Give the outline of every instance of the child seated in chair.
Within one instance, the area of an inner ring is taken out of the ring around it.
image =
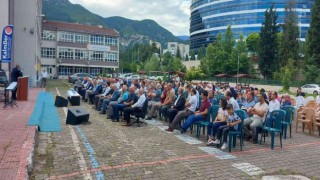
[[[226,109],[227,109],[228,114],[227,117],[227,125],[226,125],[219,127],[217,138],[216,142],[215,140],[214,143],[215,144],[220,144],[220,140],[223,134],[223,146],[220,148],[224,150],[224,149],[228,148],[228,145],[227,140],[229,131],[237,131],[238,129],[238,124],[242,123],[241,122],[241,120],[238,116],[234,111],[232,104],[228,104]]]

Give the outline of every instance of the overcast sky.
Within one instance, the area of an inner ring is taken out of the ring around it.
[[[69,1],[75,4],[80,4],[92,12],[99,15],[103,17],[117,16],[121,16],[126,18],[135,20],[150,19],[154,20],[163,27],[167,29],[175,35],[189,35],[189,28],[190,6],[190,0],[71,0]]]

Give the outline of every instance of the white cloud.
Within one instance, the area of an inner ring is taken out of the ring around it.
[[[99,15],[103,17],[120,16],[130,19],[137,20],[150,19],[154,20],[163,27],[167,29],[175,35],[189,35],[189,31],[190,3],[191,0],[157,0],[159,1],[151,0],[113,0],[115,1],[107,0],[70,0],[70,2],[76,4],[80,4],[92,12]]]

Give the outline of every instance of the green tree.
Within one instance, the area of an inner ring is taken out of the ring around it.
[[[181,58],[181,53],[179,47],[177,49],[176,58],[182,59]]]
[[[147,72],[152,71],[157,71],[159,68],[159,61],[158,56],[157,58],[154,54],[150,59],[150,60],[146,62],[144,66],[144,70]]]
[[[163,54],[162,59],[162,66],[165,67],[169,66],[169,63],[172,61],[173,57],[171,54],[172,53],[166,52],[167,53]]]
[[[235,44],[235,40],[233,36],[233,32],[232,31],[231,26],[228,26],[228,27],[225,33],[224,38],[224,51],[225,49],[226,53],[231,54],[233,50]]]
[[[185,61],[189,61],[189,56],[190,55],[186,54]]]
[[[190,55],[190,60],[195,60],[196,58],[195,59],[195,54],[194,50],[191,50]]]
[[[221,34],[219,33],[217,36],[216,41],[211,44],[207,47],[206,53],[206,57],[201,60],[200,63],[201,70],[207,74],[209,76],[213,76],[220,73],[224,73],[225,69],[225,65],[229,56],[224,49],[224,42]]]
[[[315,2],[311,10],[311,20],[310,27],[308,31],[307,40],[307,44],[306,53],[307,51],[306,57],[306,61],[305,63],[306,65],[304,73],[305,75],[305,81],[316,83],[320,83],[320,78],[318,72],[319,72],[320,64],[320,48],[319,44],[320,40],[320,19],[319,21],[320,13],[320,0],[315,0]]]
[[[296,5],[296,1],[294,0],[289,0],[286,5],[285,10],[284,24],[282,25],[283,31],[283,33],[281,37],[281,43],[279,49],[280,49],[279,56],[279,60],[281,67],[285,66],[290,58],[296,61],[298,60],[299,56],[299,34],[298,19],[296,9],[295,11]]]
[[[199,50],[198,55],[198,60],[199,60],[203,59],[206,55],[206,49],[203,45]]]
[[[159,49],[158,50],[157,46],[155,42],[152,42],[151,47],[151,51],[154,53],[158,53]]]
[[[294,76],[295,69],[294,64],[294,60],[290,58],[289,60],[288,58],[287,64],[281,68],[280,68],[279,72],[274,73],[274,78],[281,81],[283,86],[282,90],[286,92],[289,92],[290,87],[292,84]]]
[[[202,80],[205,76],[206,75],[202,72],[201,68],[190,67],[192,68],[189,70],[187,70],[185,77],[185,78],[187,81],[198,80]]]
[[[239,74],[252,74],[254,70],[252,61],[251,61],[249,56],[248,55],[248,49],[243,34],[240,34],[239,39],[235,48],[233,49],[230,62],[225,64],[225,69],[224,73],[233,75],[238,74],[238,65],[239,67]]]
[[[265,11],[265,20],[262,24],[260,35],[260,47],[259,56],[260,58],[259,63],[259,67],[260,71],[266,80],[272,78],[272,73],[277,71],[279,66],[278,67],[277,57],[278,45],[277,38],[277,34],[279,31],[279,25],[278,27],[277,22],[278,16],[276,11],[274,8],[274,3],[270,8]]]
[[[246,42],[249,52],[253,54],[253,55],[257,55],[259,51],[260,41],[260,37],[259,33],[250,33],[247,38],[246,41]]]
[[[135,61],[131,63],[130,66],[130,72],[137,72],[138,66],[138,65]]]

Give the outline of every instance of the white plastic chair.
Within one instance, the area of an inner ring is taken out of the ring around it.
[[[307,103],[304,98],[303,96],[299,96],[295,98],[296,100],[296,107],[298,108],[305,105]]]
[[[318,95],[316,98],[316,103],[319,104],[320,104],[320,97]]]
[[[313,96],[309,96],[306,98],[309,102],[311,100],[315,100]]]

